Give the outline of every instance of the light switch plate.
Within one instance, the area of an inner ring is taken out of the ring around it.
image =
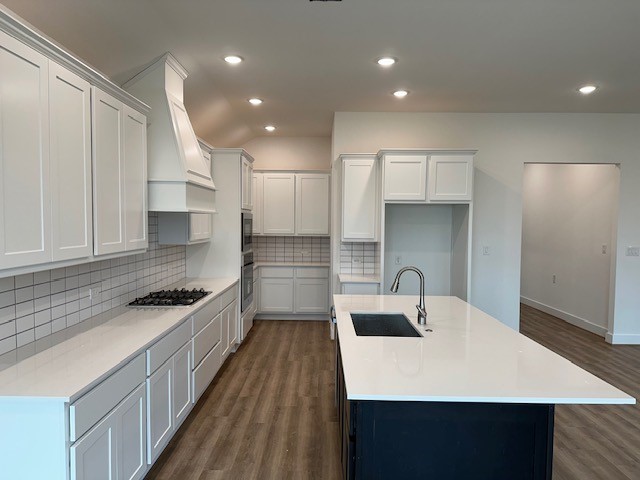
[[[640,257],[640,247],[636,246],[628,246],[626,249],[626,256]]]

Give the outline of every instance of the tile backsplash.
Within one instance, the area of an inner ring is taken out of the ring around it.
[[[340,273],[344,274],[361,275],[373,275],[379,273],[380,257],[380,243],[344,242],[340,246]]]
[[[133,255],[11,277],[0,278],[0,355],[88,319],[94,316],[127,303],[136,297],[177,282],[185,278],[186,270],[186,250],[184,246],[158,246],[157,241],[157,214],[149,213],[149,250],[142,254]]]
[[[323,262],[330,263],[331,259],[330,250],[330,241],[329,237],[309,237],[273,236],[253,236],[254,248],[254,261],[258,262],[262,261],[275,262]]]

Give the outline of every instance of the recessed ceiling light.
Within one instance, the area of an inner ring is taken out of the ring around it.
[[[397,61],[395,58],[391,57],[382,57],[377,60],[378,64],[383,67],[389,67],[395,64]]]
[[[238,64],[242,62],[243,60],[243,58],[239,56],[235,55],[227,55],[229,56],[225,56],[224,59],[227,63],[232,64]]]
[[[272,132],[276,130],[276,127],[272,125],[268,125],[264,127],[268,132]]]
[[[597,90],[597,86],[593,85],[586,85],[581,87],[577,90],[582,94],[585,95],[588,95],[592,93]]]
[[[398,98],[403,98],[407,96],[409,92],[405,90],[398,90],[394,92],[393,91],[393,95]]]
[[[247,101],[251,104],[255,106],[257,106],[263,103],[263,100],[259,98],[251,98]]]

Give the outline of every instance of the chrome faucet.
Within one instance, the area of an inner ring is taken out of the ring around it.
[[[392,285],[390,289],[392,293],[397,293],[399,285],[399,281],[401,276],[404,272],[409,270],[413,271],[418,274],[420,281],[420,296],[419,303],[416,307],[418,311],[418,324],[422,325],[426,325],[426,321],[427,313],[425,308],[424,289],[424,276],[422,272],[417,268],[413,266],[407,266],[409,267],[404,267],[398,271]]]

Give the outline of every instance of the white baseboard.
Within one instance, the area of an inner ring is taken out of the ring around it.
[[[525,297],[521,295],[520,299],[521,303],[537,309],[561,319],[573,325],[603,337],[606,338],[608,334],[607,328],[595,324],[584,319],[563,311],[559,310],[547,305]]]
[[[605,338],[608,343],[616,345],[640,345],[640,334],[612,334],[608,331]]]

